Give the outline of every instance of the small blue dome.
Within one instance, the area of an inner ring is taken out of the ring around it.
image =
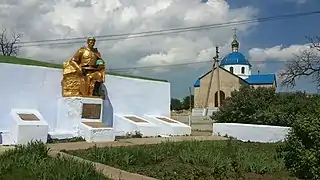
[[[242,53],[238,52],[233,52],[231,53],[230,53],[222,59],[222,60],[220,64],[221,66],[228,65],[247,65],[251,66],[251,64],[249,62]]]

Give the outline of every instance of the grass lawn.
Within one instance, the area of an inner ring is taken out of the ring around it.
[[[19,64],[24,65],[37,66],[53,68],[57,68],[62,69],[62,64],[57,64],[45,62],[34,60],[22,58],[7,56],[0,56],[0,63]],[[140,79],[154,81],[165,82],[169,82],[166,80],[158,79],[146,77],[137,76],[124,74],[117,73],[107,72],[107,74],[115,76],[119,76],[123,77]]]
[[[48,150],[45,144],[39,143],[33,143],[27,146],[17,146],[16,148],[12,149],[6,151],[0,155],[0,179],[3,180],[104,180],[108,179],[101,174],[95,171],[94,167],[92,165],[78,162],[71,159],[63,158],[62,157],[56,158],[50,157],[48,154]]]
[[[231,140],[226,141],[196,141],[170,142],[154,145],[149,145],[126,147],[120,147],[92,148],[85,150],[69,151],[68,153],[93,161],[101,163],[131,172],[137,173],[160,179],[192,180],[229,179],[268,179],[272,180],[277,179],[295,179],[285,170],[283,159],[277,156],[276,148],[278,144],[247,143]]]

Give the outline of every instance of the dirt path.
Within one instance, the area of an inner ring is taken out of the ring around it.
[[[112,142],[96,143],[78,142],[66,143],[48,144],[48,147],[55,151],[68,150],[86,149],[94,146],[101,147],[112,146],[110,147],[123,146],[141,145],[146,144],[157,144],[162,142],[171,141],[175,141],[196,140],[225,140],[227,139],[223,137],[213,136],[176,136],[178,137],[158,138],[139,138],[125,139],[121,139],[117,141]]]

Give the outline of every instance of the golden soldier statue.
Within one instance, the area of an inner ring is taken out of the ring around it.
[[[62,88],[62,97],[104,97],[104,93],[101,90],[101,86],[105,79],[105,63],[102,59],[101,55],[97,48],[94,48],[95,42],[96,42],[95,38],[87,38],[87,47],[83,47],[79,48],[72,58],[70,58],[67,62],[63,63],[63,78],[61,82]]]

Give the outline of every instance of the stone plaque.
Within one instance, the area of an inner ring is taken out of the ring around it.
[[[144,120],[136,117],[134,116],[126,116],[124,117],[132,121],[137,123],[142,122],[148,122]]]
[[[82,118],[87,119],[100,119],[101,113],[101,104],[88,104],[84,103],[83,105],[82,112]]]
[[[18,114],[20,118],[24,121],[40,121],[40,120],[36,115],[32,114],[20,113],[22,114]]]
[[[157,117],[157,119],[170,123],[178,123],[176,122],[164,117]]]

